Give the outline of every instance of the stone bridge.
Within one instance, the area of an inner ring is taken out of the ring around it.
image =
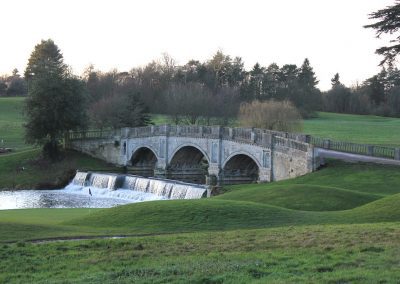
[[[126,166],[129,172],[145,176],[157,176],[199,183],[205,183],[207,177],[213,182],[220,184],[229,184],[259,182],[267,182],[291,178],[312,172],[319,164],[319,159],[315,155],[314,147],[306,141],[309,137],[305,135],[272,131],[261,129],[233,128],[214,126],[182,126],[160,125],[135,128],[124,128],[118,131],[106,132],[95,131],[69,133],[66,142],[68,147],[121,166]]]

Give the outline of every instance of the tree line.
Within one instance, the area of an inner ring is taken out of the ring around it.
[[[365,81],[359,86],[349,88],[340,82],[340,76],[337,72],[332,79],[332,88],[326,92],[322,92],[317,88],[318,80],[308,59],[299,67],[294,64],[286,64],[281,67],[274,63],[266,67],[256,63],[251,70],[247,71],[241,58],[227,55],[218,50],[210,59],[203,62],[192,60],[183,65],[177,65],[174,59],[165,53],[161,61],[153,61],[143,67],[134,68],[128,72],[120,72],[116,69],[105,73],[95,70],[92,65],[87,69],[82,77],[75,76],[64,62],[61,52],[55,43],[50,39],[37,44],[30,57],[23,78],[15,68],[11,76],[3,76],[0,81],[0,95],[22,95],[28,93],[25,105],[26,125],[26,140],[31,143],[44,145],[44,152],[54,159],[58,156],[58,141],[65,132],[78,129],[85,129],[92,126],[99,128],[116,128],[128,126],[142,126],[150,123],[148,112],[154,113],[169,114],[175,123],[210,124],[211,119],[218,119],[221,124],[226,124],[231,117],[237,117],[239,108],[244,121],[252,125],[257,123],[262,126],[271,117],[262,115],[264,112],[275,113],[278,118],[272,125],[283,125],[279,120],[288,119],[289,124],[283,124],[289,128],[297,126],[290,122],[300,117],[311,117],[315,111],[322,110],[347,113],[374,114],[393,116],[400,116],[400,72],[393,64],[395,57],[400,51],[399,44],[378,49],[376,53],[384,55],[382,66],[387,63],[388,67]],[[364,27],[376,29],[378,38],[382,33],[395,33],[400,27],[400,0],[395,5],[370,14],[371,19],[379,19],[376,23]],[[392,42],[400,42],[399,37]],[[291,115],[282,116],[283,112]]]
[[[26,81],[24,77],[20,75],[18,69],[15,68],[12,72],[12,74],[10,75],[6,75],[0,76],[0,97],[3,96],[26,96],[27,94],[27,85]]]

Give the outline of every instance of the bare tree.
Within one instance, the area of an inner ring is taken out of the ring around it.
[[[241,126],[248,127],[266,128],[267,129],[282,131],[299,131],[302,127],[302,120],[299,111],[295,108],[291,102],[287,101],[278,102],[280,101],[269,100],[264,102],[256,101],[249,103],[245,103],[240,106],[239,115],[239,122]]]

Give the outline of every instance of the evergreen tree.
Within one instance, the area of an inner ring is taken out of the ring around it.
[[[333,89],[336,85],[337,86],[341,85],[340,78],[339,72],[338,74],[337,72],[331,80],[332,87]]]
[[[363,26],[366,28],[372,28],[376,30],[376,35],[378,39],[382,34],[395,34],[400,28],[400,1],[396,0],[395,5],[384,8],[370,14],[370,19],[377,20],[375,23],[368,25]],[[397,36],[395,40],[391,40],[391,42],[396,43],[389,46],[385,46],[378,49],[376,51],[377,54],[383,55],[384,59],[379,63],[382,65],[387,63],[391,66],[396,57],[400,52],[400,36]]]
[[[62,55],[60,51],[53,41],[50,39],[45,41],[43,40],[36,46],[29,59],[27,67],[25,71],[25,76],[28,80],[28,96],[26,100],[25,111],[27,119],[25,136],[28,143],[43,145],[44,153],[54,160],[59,157],[58,145],[58,141],[66,131],[82,128],[86,126],[86,118],[85,103],[86,99],[85,90],[83,82],[71,76],[66,65],[64,64]]]

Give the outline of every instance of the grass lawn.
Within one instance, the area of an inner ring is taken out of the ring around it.
[[[22,97],[4,97],[0,99],[0,147],[13,148],[14,151],[21,151],[34,148],[30,145],[25,144],[24,139],[24,131],[23,127],[24,119],[22,115],[24,98]]]
[[[378,223],[380,224],[310,226],[288,227],[270,229],[240,230],[210,233],[206,232],[160,236],[137,237],[118,240],[99,240],[60,242],[41,244],[23,243],[3,244],[0,253],[0,283],[35,283],[39,282],[68,283],[251,283],[397,283],[400,275],[398,264],[400,260],[400,226],[396,223]]]
[[[303,132],[309,134],[320,137],[333,139],[334,140],[358,143],[392,146],[400,146],[400,118],[395,118],[381,117],[369,115],[355,115],[319,112],[317,118],[309,119],[304,121],[304,128]]]

